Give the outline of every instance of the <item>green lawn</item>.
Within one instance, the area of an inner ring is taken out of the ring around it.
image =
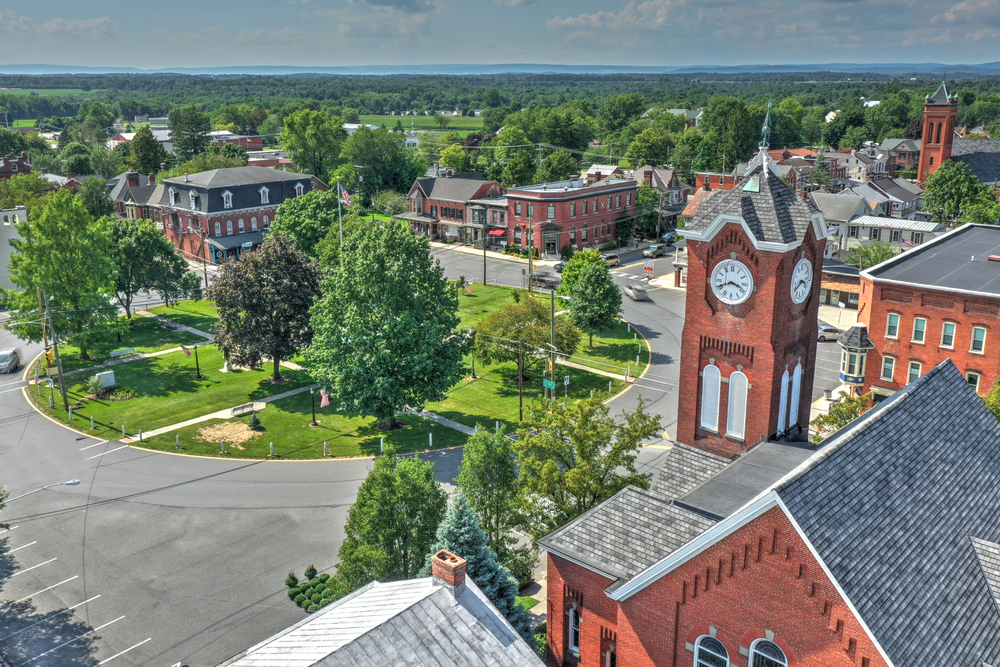
[[[207,301],[186,300],[172,306],[157,306],[148,310],[153,313],[170,319],[178,323],[211,333],[211,327],[218,319],[218,312],[214,305]]]
[[[117,329],[122,335],[122,340],[118,341],[115,328],[110,330],[101,339],[93,343],[87,350],[91,360],[80,360],[79,355],[79,348],[68,344],[60,347],[63,368],[65,372],[97,365],[111,358],[110,351],[133,347],[139,352],[154,352],[179,346],[205,342],[204,338],[193,333],[165,329],[159,321],[136,315],[133,319],[134,325],[129,328],[126,317],[120,318]]]
[[[520,605],[526,610],[530,610],[540,602],[540,600],[536,598],[528,596],[516,596],[516,604]]]
[[[68,396],[74,406],[74,424],[82,430],[93,415],[98,429],[87,432],[99,437],[121,437],[121,427],[124,423],[129,434],[136,434],[140,428],[147,431],[307,385],[311,382],[305,372],[283,369],[281,374],[289,380],[277,385],[270,384],[270,370],[239,370],[222,374],[223,357],[214,345],[200,346],[198,356],[203,379],[195,379],[195,356],[187,357],[180,351],[160,356],[133,361],[113,367],[117,385],[134,390],[137,397],[122,402],[86,399],[86,373],[68,378]],[[58,421],[65,421],[67,416],[56,393],[56,409],[49,410],[45,389],[39,404]],[[38,393],[29,389],[29,395],[36,399]]]
[[[402,415],[398,418],[407,427],[390,433],[381,432],[375,425],[375,419],[334,413],[329,408],[320,408],[318,394],[316,398],[318,427],[309,426],[312,418],[310,394],[306,392],[268,404],[264,410],[258,413],[262,428],[253,438],[235,445],[227,443],[227,456],[242,458],[268,458],[270,442],[274,443],[276,456],[287,459],[302,459],[323,458],[323,442],[327,440],[329,456],[353,456],[378,454],[381,439],[396,446],[399,452],[423,451],[429,448],[428,432],[433,434],[434,449],[464,444],[468,436],[415,415]],[[145,440],[142,446],[165,451],[175,451],[178,435],[183,453],[210,456],[222,456],[220,441],[206,437],[203,431],[225,422],[247,422],[249,417],[230,420],[212,420]]]
[[[362,115],[358,118],[360,123],[380,126],[385,125],[387,129],[392,130],[395,126],[398,119],[406,131],[411,130],[411,122],[413,130],[426,130],[445,131],[449,129],[462,130],[471,130],[483,128],[483,118],[471,116],[448,116],[448,126],[443,129],[438,125],[434,116],[425,116],[421,114],[417,116],[368,115]]]
[[[635,328],[629,332],[627,323],[623,321],[606,330],[596,332],[593,339],[595,349],[591,350],[585,349],[589,342],[589,334],[584,332],[580,347],[571,361],[604,371],[624,373],[627,368],[631,367],[631,377],[639,376],[649,363],[649,351],[642,336],[636,336]],[[636,363],[637,353],[639,357],[639,364]]]
[[[471,285],[472,295],[463,288],[460,292],[459,301],[460,331],[467,331],[469,327],[476,326],[484,317],[506,305],[515,303],[511,294],[515,289],[508,287],[496,287],[477,283]],[[473,276],[466,276],[467,280]]]
[[[19,120],[14,120],[13,125],[15,127],[33,127],[37,124],[35,119],[17,119]]]

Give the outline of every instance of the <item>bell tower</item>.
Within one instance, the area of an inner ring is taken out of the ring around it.
[[[923,185],[929,176],[945,161],[950,159],[957,116],[958,99],[948,93],[943,81],[935,93],[925,97],[925,104],[922,140],[917,181],[919,185]]]
[[[794,192],[779,178],[774,161],[769,157],[770,103],[757,155],[750,162],[743,177],[732,190],[719,190],[703,201],[691,222],[684,229],[689,254],[686,316],[682,339],[677,441],[723,456],[732,458],[766,438],[804,439],[807,433],[816,355],[820,273],[827,229],[821,212]]]

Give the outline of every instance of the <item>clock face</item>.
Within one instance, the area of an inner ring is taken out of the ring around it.
[[[717,264],[711,275],[711,285],[713,292],[719,300],[726,304],[733,305],[742,303],[748,299],[753,290],[753,276],[746,265],[734,259],[726,259]]]
[[[791,285],[790,287],[792,300],[798,304],[803,303],[809,294],[811,289],[813,277],[813,271],[811,263],[808,259],[802,258],[796,265],[792,274]]]

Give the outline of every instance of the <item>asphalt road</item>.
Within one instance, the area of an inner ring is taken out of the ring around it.
[[[313,564],[323,572],[333,569],[347,512],[371,464],[366,459],[301,462],[233,462],[145,452],[75,434],[41,416],[26,404],[19,376],[0,376],[0,483],[12,496],[0,518],[13,527],[0,535],[0,650],[12,667],[80,665],[213,666],[302,618],[303,613],[286,600],[284,574]],[[640,395],[652,401],[651,410],[660,414],[667,433],[672,433],[676,422],[676,385],[684,302],[683,291],[651,289],[651,302],[625,302],[625,316],[651,342],[654,367],[613,403],[616,408],[631,408]],[[449,249],[434,249],[450,278],[482,279],[482,258]],[[521,263],[491,258],[487,262],[487,281],[517,286],[521,283]],[[450,483],[460,463],[460,449],[430,453],[439,481]],[[642,274],[640,256],[632,252],[613,272],[621,285]],[[643,471],[657,469],[665,450],[658,439],[643,449],[638,460]],[[19,343],[30,357],[40,351],[0,329],[0,348]],[[656,260],[657,274],[670,272],[669,257]],[[79,478],[79,485],[42,487]]]

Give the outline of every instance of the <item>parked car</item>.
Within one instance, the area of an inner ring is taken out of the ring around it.
[[[568,261],[561,261],[552,266],[556,273],[561,273],[566,265]]]
[[[668,231],[663,234],[660,239],[662,243],[669,245],[673,243],[676,239],[677,235],[675,231]]]
[[[842,335],[844,333],[835,327],[827,325],[820,325],[818,328],[818,342],[824,342],[828,340],[838,340]]]
[[[644,257],[651,257],[649,258],[658,257],[664,255],[665,249],[663,245],[659,244],[654,244],[646,248],[642,253]]]
[[[648,292],[640,285],[632,284],[628,284],[623,288],[626,295],[634,301],[645,300],[649,300]]]
[[[0,372],[5,374],[17,371],[21,364],[22,358],[22,353],[19,347],[0,351]]]
[[[618,266],[622,263],[619,255],[615,254],[610,254],[603,257],[605,261],[609,267]]]

